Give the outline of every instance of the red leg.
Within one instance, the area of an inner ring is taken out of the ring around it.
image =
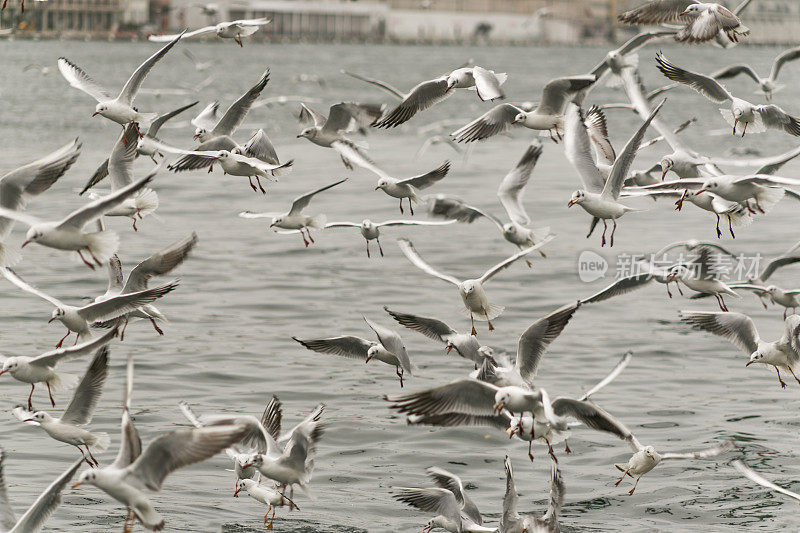
[[[476,336],[477,334],[477,332],[474,325],[474,317],[472,313],[473,312],[470,312],[470,316],[472,328],[471,331],[471,335]]]
[[[534,457],[532,453],[532,441],[533,443],[532,439],[529,443],[528,455],[530,459],[531,463],[532,462],[534,461]]]
[[[743,138],[745,135],[746,130],[748,123],[746,122],[744,122],[744,125],[741,136]]]
[[[404,374],[402,368],[398,367],[396,367],[396,375],[399,377],[400,383],[401,388],[403,388],[403,376]]]
[[[262,193],[262,194],[266,194],[266,191],[263,187],[258,176],[256,176],[256,180],[259,188]]]
[[[94,467],[95,466],[91,461],[85,454],[80,446],[76,446],[76,447],[81,453],[83,457],[83,459],[90,467]],[[126,521],[127,523],[127,518]]]
[[[408,199],[409,203],[410,214],[413,216],[414,214],[413,210],[413,206],[411,198]]]
[[[549,441],[547,439],[546,442],[548,446],[548,453],[557,464],[558,461],[554,453],[554,451]]]
[[[788,367],[788,369],[789,371],[798,383],[799,385],[800,383],[800,379],[798,379],[798,378],[793,371],[794,370],[790,367]]]
[[[129,318],[126,314],[125,319],[125,320],[120,336],[120,340],[121,342],[124,341],[124,336],[129,320]]]
[[[369,243],[369,240],[365,240],[366,246],[366,250],[367,256],[368,258],[372,257],[370,255]]]
[[[603,220],[604,228],[603,233],[601,239],[601,246],[605,246],[606,242],[606,238],[607,224],[605,219],[601,219]]]
[[[559,140],[563,140],[563,138],[559,131],[558,126],[556,123],[555,128],[556,134]]]
[[[32,395],[34,391],[35,387],[35,384],[32,383],[31,386],[31,390],[28,399],[28,409],[31,410],[33,409],[32,404]]]
[[[49,382],[45,382],[48,390],[49,398],[51,402],[51,406],[54,407],[55,407],[55,402],[52,395],[51,387]]]
[[[381,257],[384,257],[384,253],[381,246],[379,239],[376,239],[377,245],[378,243],[379,250]]]
[[[60,348],[63,344],[63,341],[72,333],[71,330],[68,330],[67,334],[63,337],[60,340],[56,345],[56,348]]]
[[[99,463],[93,456],[88,445],[84,444],[85,448],[86,446],[86,451],[88,452],[89,456],[94,462],[96,466],[99,466]]]
[[[614,235],[617,228],[616,218],[612,220],[613,224],[613,227],[610,238],[610,247],[613,247],[614,243]]]
[[[484,309],[484,313],[486,317],[489,328],[490,331],[494,330],[494,328],[489,319],[488,314],[486,309]]]
[[[306,228],[306,232],[307,236],[311,243],[315,243],[315,241],[310,233],[310,230],[307,226]]]
[[[629,470],[625,470],[625,471],[621,477],[620,479],[615,482],[615,486],[618,486],[622,481],[628,474]]]
[[[638,483],[642,476],[640,475],[636,480],[633,488],[629,491],[629,495],[633,495],[633,494],[635,490],[638,485]]]
[[[159,335],[164,335],[164,332],[160,329],[155,320],[153,317],[149,317],[151,323],[156,331]]]
[[[132,223],[133,229],[134,231],[138,231],[136,224],[137,220],[135,216],[133,217],[132,218]]]
[[[565,440],[565,453],[570,454],[572,453],[572,451],[569,446],[567,440]]]
[[[77,250],[77,252],[79,255],[84,264],[93,270],[95,269],[94,265],[93,265],[86,260],[82,254],[81,250]]]
[[[402,202],[402,198],[401,198],[399,203],[401,215],[402,214],[404,213],[403,208]]]
[[[780,375],[780,373],[778,368],[776,365],[775,369],[778,376],[779,382],[781,386],[782,389],[785,389],[787,385],[786,384],[782,379]]]
[[[98,260],[94,255],[90,248],[88,247],[87,246],[87,250],[95,263],[97,266],[101,266],[104,264]]]
[[[553,136],[552,130],[548,130],[551,139],[554,143],[558,144],[558,140]]]
[[[254,192],[257,192],[258,190],[254,184],[252,180],[252,176],[248,176],[249,182],[250,185]]]
[[[305,247],[309,247],[309,243],[306,238],[305,235],[301,229],[300,232],[300,233],[304,243]]]

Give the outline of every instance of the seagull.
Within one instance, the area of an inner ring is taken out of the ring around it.
[[[497,73],[477,66],[460,68],[449,73],[430,80],[423,81],[415,86],[406,94],[397,92],[403,96],[400,103],[373,123],[373,127],[384,128],[394,128],[408,121],[416,114],[427,109],[448,97],[454,88],[475,88],[478,96],[482,101],[501,99],[504,95],[500,87],[505,81],[507,77],[505,73]],[[386,89],[388,85],[382,82],[377,82],[361,77],[363,80]]]
[[[800,502],[800,494],[785,489],[771,482],[766,479],[740,460],[735,460],[730,463],[740,473],[752,481],[775,492],[782,494]]]
[[[270,72],[268,68],[256,84],[230,106],[219,120],[208,130],[209,124],[215,114],[203,112],[201,116],[205,115],[202,121],[197,122],[193,121],[197,128],[195,132],[195,139],[201,141],[191,152],[206,151],[234,150],[238,145],[231,137],[236,130],[240,126],[251,107],[258,98],[270,79]],[[198,169],[213,165],[214,159],[196,155],[186,155],[170,166],[171,170],[175,172]]]
[[[35,161],[10,171],[0,178],[0,208],[19,212],[23,211],[31,198],[39,195],[46,191],[72,166],[79,156],[82,144],[76,139],[71,142]],[[0,266],[13,266],[21,259],[21,255],[5,243],[15,223],[15,219],[0,216]]]
[[[405,373],[413,374],[417,369],[410,360],[404,344],[400,336],[394,331],[378,324],[364,317],[365,322],[373,331],[378,339],[377,343],[353,336],[343,336],[328,338],[303,340],[296,337],[291,338],[306,348],[312,351],[337,355],[353,359],[360,359],[367,363],[374,359],[395,367],[401,388],[403,387]]]
[[[16,286],[24,291],[35,295],[45,300],[55,306],[48,323],[58,320],[68,329],[67,333],[58,343],[55,347],[60,348],[65,339],[73,332],[77,333],[76,344],[91,338],[90,323],[109,320],[125,315],[162,297],[178,287],[179,280],[158,287],[115,296],[100,302],[94,302],[81,307],[68,305],[36,288],[27,283],[13,271],[7,268],[0,268],[0,273]]]
[[[266,528],[272,531],[276,508],[288,505],[299,510],[299,507],[289,498],[273,487],[264,486],[260,481],[245,478],[238,481],[237,484],[236,496],[242,490],[246,491],[250,497],[268,506],[267,512],[264,516],[264,521]],[[272,512],[272,516],[269,520],[269,525],[267,522],[270,512]]]
[[[208,159],[211,163],[209,172],[213,171],[213,162],[219,162],[224,174],[248,177],[250,186],[254,192],[260,191],[265,195],[266,191],[261,183],[260,178],[277,181],[275,177],[283,171],[291,170],[294,160],[290,160],[282,164],[273,164],[267,163],[258,158],[242,155],[239,151],[245,151],[245,147],[241,149],[237,148],[232,151],[225,150],[213,151],[178,151],[188,156]],[[180,161],[175,165],[171,165],[167,168],[174,171],[186,170],[179,167]],[[252,177],[256,178],[258,188],[253,184]]]
[[[270,165],[280,166],[279,158],[273,144],[263,129],[258,129],[244,145],[238,146],[232,150],[232,153],[252,157]]]
[[[737,16],[721,4],[715,3],[703,3],[696,0],[652,0],[642,5],[619,15],[618,20],[623,23],[634,25],[674,23],[686,24],[675,35],[675,41],[694,44],[706,42],[716,38],[721,31],[734,43],[738,42],[740,36],[746,37],[750,34],[750,29],[743,25]]]
[[[99,198],[74,211],[62,220],[56,221],[43,221],[37,218],[4,208],[0,208],[0,216],[10,218],[31,226],[26,235],[26,241],[22,244],[23,248],[30,243],[36,243],[46,247],[77,252],[84,264],[94,271],[95,266],[84,258],[82,251],[86,251],[97,266],[101,266],[118,250],[119,236],[113,231],[101,231],[93,233],[86,233],[82,230],[88,223],[99,218],[109,211],[117,207],[142,189],[151,181],[158,171],[157,167],[152,173],[108,195]]]
[[[470,142],[487,138],[506,131],[514,124],[518,123],[530,129],[548,131],[553,142],[559,142],[553,135],[553,130],[561,140],[559,128],[563,129],[563,112],[571,97],[592,85],[597,80],[593,74],[577,76],[558,78],[549,81],[543,88],[540,103],[533,111],[527,112],[516,106],[509,104],[501,104],[451,134],[456,142]]]
[[[198,72],[207,70],[214,65],[213,61],[207,61],[203,62],[199,61],[189,49],[183,49],[183,54],[191,61],[195,68]]]
[[[649,284],[653,281],[664,284],[666,287],[668,296],[672,299],[672,294],[669,289],[669,283],[675,281],[678,290],[682,293],[679,283],[677,279],[673,280],[669,279],[672,273],[671,268],[664,268],[647,261],[637,261],[634,274],[620,278],[608,286],[591,296],[581,300],[581,304],[596,303],[637,290]]]
[[[48,486],[27,509],[25,513],[18,519],[13,511],[8,497],[4,471],[4,465],[6,454],[4,450],[0,449],[0,528],[10,533],[34,533],[39,531],[49,517],[62,502],[62,492],[79,468],[83,461],[82,459],[74,463]]]
[[[169,43],[151,56],[135,70],[122,89],[119,95],[115,97],[95,81],[83,70],[63,56],[58,59],[58,66],[61,73],[71,86],[84,92],[94,98],[98,103],[92,116],[100,115],[113,121],[123,126],[131,122],[144,125],[148,125],[158,117],[156,113],[141,113],[132,107],[136,96],[144,80],[152,68],[181,38],[184,34],[182,33],[169,39]]]
[[[744,350],[749,356],[746,366],[753,364],[760,364],[772,366],[776,369],[781,387],[785,389],[786,385],[781,378],[780,373],[781,369],[791,374],[800,385],[800,379],[794,374],[800,362],[800,315],[792,315],[785,319],[784,324],[785,328],[783,336],[778,341],[768,342],[760,339],[754,323],[751,318],[744,314],[725,312],[701,312],[688,310],[680,312],[681,319],[696,328],[704,330],[725,338],[738,347]]]
[[[550,493],[547,510],[541,517],[532,513],[520,516],[517,510],[518,502],[518,494],[516,490],[511,461],[507,454],[504,460],[504,465],[506,473],[506,487],[499,527],[499,531],[503,533],[521,533],[529,531],[533,533],[556,533],[560,531],[558,523],[558,515],[563,505],[565,493],[565,485],[557,462],[551,459],[550,480]]]
[[[121,503],[134,513],[134,522],[137,517],[145,528],[156,531],[162,530],[165,525],[164,519],[152,506],[145,490],[159,491],[166,477],[175,470],[210,458],[241,439],[249,431],[245,425],[219,425],[200,429],[192,428],[183,428],[163,434],[154,440],[135,460],[125,466],[118,462],[103,468],[94,468],[84,471],[72,487],[74,489],[82,485],[93,485]],[[123,439],[123,445],[128,445]],[[116,460],[120,460],[121,453]]]
[[[191,31],[185,31],[179,35],[151,35],[147,38],[153,42],[164,42],[171,41],[177,37],[189,38],[214,33],[218,37],[222,39],[232,39],[241,47],[243,48],[242,37],[246,37],[255,33],[262,27],[272,22],[266,18],[259,18],[257,19],[242,19],[238,20],[221,22],[215,25],[208,26]]]
[[[111,182],[111,192],[114,193],[123,189],[133,183],[133,164],[137,154],[137,148],[138,132],[136,127],[132,122],[125,126],[122,134],[115,144],[107,163],[108,172]],[[105,211],[104,216],[119,216],[131,218],[134,231],[138,231],[136,226],[137,216],[139,220],[155,211],[159,205],[158,196],[152,189],[142,188],[135,195],[129,196],[119,204],[111,209]],[[88,199],[97,200],[103,197],[93,192]]]
[[[348,132],[355,131],[364,135],[368,133],[367,129],[375,119],[380,117],[384,109],[383,105],[367,103],[345,102],[332,105],[329,114],[333,115],[333,121],[330,126],[332,128],[337,126],[333,125],[340,120],[343,124],[346,119],[341,116],[335,116],[343,112],[351,117],[345,126],[339,129],[342,131]],[[297,97],[301,104],[298,120],[302,124],[312,123],[317,127],[324,127],[329,118],[310,107],[307,103],[315,100],[310,98]],[[335,106],[337,111],[332,111]]]
[[[149,281],[152,277],[164,275],[172,271],[183,263],[198,242],[197,234],[193,232],[189,236],[166,247],[150,256],[136,265],[130,272],[126,281],[123,274],[121,262],[115,254],[111,259],[108,266],[109,278],[108,288],[105,293],[94,300],[96,304],[118,296],[148,290]],[[125,315],[125,324],[121,333],[122,340],[129,318],[143,318],[149,320],[157,333],[163,336],[163,332],[158,326],[155,320],[167,321],[166,317],[153,304],[147,304]],[[92,324],[93,327],[109,327],[110,323],[106,322],[99,324]]]
[[[640,48],[652,40],[657,39],[674,36],[677,31],[670,29],[662,29],[642,32],[631,38],[618,48],[608,52],[601,62],[589,72],[599,78],[609,71],[617,80],[623,68],[630,67],[636,68],[638,65],[638,59],[633,53]]]
[[[116,327],[103,335],[72,347],[59,349],[44,353],[36,357],[14,356],[4,358],[0,375],[7,373],[17,380],[31,385],[31,390],[27,401],[28,410],[32,410],[32,396],[36,383],[45,383],[48,389],[51,405],[55,408],[55,402],[52,395],[52,390],[71,388],[78,380],[74,375],[56,372],[55,368],[58,363],[71,360],[96,351],[110,342],[117,334]]]
[[[447,225],[455,223],[457,221],[425,221],[403,220],[389,220],[375,223],[368,219],[364,219],[361,223],[349,222],[334,222],[326,223],[324,229],[335,228],[342,228],[346,227],[359,229],[366,242],[367,257],[370,257],[369,242],[374,239],[377,243],[381,257],[385,256],[384,255],[379,239],[380,235],[380,228],[384,227],[407,226],[430,226]]]
[[[615,230],[617,225],[616,220],[628,212],[638,211],[618,202],[624,182],[646,131],[665,101],[662,101],[652,112],[630,139],[615,160],[607,180],[604,180],[591,155],[588,136],[578,107],[570,103],[567,112],[567,128],[565,144],[565,150],[567,157],[578,172],[585,188],[573,192],[568,207],[578,204],[588,213],[604,222],[604,228],[601,243],[604,247],[608,218],[614,222],[609,245],[613,247]]]
[[[696,256],[687,264],[678,264],[670,267],[667,282],[678,280],[690,289],[699,293],[714,295],[722,311],[729,311],[723,299],[723,293],[737,298],[741,298],[729,285],[719,279],[719,274],[723,272],[718,255],[713,255],[710,247],[701,245]]]
[[[234,470],[236,478],[234,497],[238,497],[240,489],[239,480],[252,479],[257,475],[257,470],[251,466],[244,468],[254,453],[267,453],[267,441],[260,427],[258,431],[254,431],[239,443],[226,449],[226,453],[234,462]],[[261,426],[275,442],[281,440],[280,435],[282,416],[282,405],[279,399],[273,395],[266,407],[260,420]],[[225,418],[217,417],[206,417],[197,415],[187,402],[181,401],[179,405],[181,412],[195,427],[200,428],[221,423],[227,423]]]
[[[792,314],[796,314],[798,306],[800,308],[800,289],[789,290],[785,290],[773,285],[770,285],[765,288],[771,301],[784,307],[783,318],[786,319],[789,308],[792,308]]]
[[[55,418],[45,411],[35,411],[27,410],[22,406],[15,407],[13,413],[22,422],[41,427],[49,436],[58,441],[73,445],[81,451],[83,459],[91,467],[100,466],[90,450],[100,451],[105,450],[111,442],[107,433],[93,433],[83,427],[91,422],[95,410],[108,374],[108,346],[103,346],[97,352],[84,375],[73,392],[73,397],[63,413],[59,418]],[[86,454],[80,447],[85,446]]]
[[[426,189],[444,178],[448,173],[450,169],[450,161],[445,161],[442,165],[433,170],[422,175],[400,180],[384,174],[380,178],[374,190],[381,190],[388,195],[400,199],[400,212],[403,213],[402,202],[404,198],[408,199],[410,213],[413,215],[413,203],[418,203],[420,199],[415,192]]]
[[[396,487],[393,491],[393,498],[425,512],[436,513],[435,517],[429,521],[422,531],[428,533],[435,527],[440,527],[454,533],[471,533],[494,532],[498,529],[487,527],[475,522],[473,509],[469,509],[468,514],[463,493],[459,491],[455,493],[447,488],[420,488]]]
[[[159,116],[152,123],[143,137],[137,139],[136,152],[136,157],[141,156],[149,156],[154,163],[159,164],[155,157],[157,155],[164,156],[163,144],[157,137],[158,133],[165,122],[169,120],[175,116],[199,103],[196,101]],[[97,169],[80,192],[81,196],[108,176],[109,172],[108,167],[109,161],[107,158]],[[130,141],[125,132],[123,134],[126,143]]]
[[[478,312],[478,320],[486,320],[490,330],[495,329],[490,320],[497,318],[503,313],[504,307],[490,303],[482,285],[498,273],[507,268],[515,261],[540,248],[550,242],[555,237],[551,235],[546,238],[536,245],[527,248],[513,255],[487,270],[480,278],[460,280],[452,276],[440,273],[424,261],[416,251],[411,241],[404,239],[398,239],[398,243],[405,256],[418,268],[428,274],[455,285],[458,289],[465,307],[464,311],[470,316],[472,327],[472,335],[478,335],[474,325],[474,314]]]
[[[313,411],[286,436],[287,444],[281,451],[277,445],[262,427],[261,431],[265,436],[267,444],[267,452],[253,454],[248,462],[243,468],[255,467],[262,476],[270,479],[282,485],[281,495],[289,488],[290,494],[288,499],[293,507],[293,485],[298,485],[304,492],[308,493],[308,486],[313,472],[316,447],[324,432],[326,425],[320,420],[325,408],[325,404],[318,404]]]
[[[484,361],[486,354],[492,350],[487,347],[482,347],[476,336],[464,333],[460,333],[438,319],[397,312],[384,307],[385,311],[403,326],[418,332],[429,338],[444,344],[447,355],[454,349],[461,357],[473,361],[476,366]]]
[[[755,105],[734,96],[724,87],[711,77],[678,67],[668,60],[659,52],[656,56],[657,67],[668,79],[687,85],[712,101],[718,103],[731,102],[730,109],[720,108],[721,115],[733,128],[733,134],[736,135],[736,129],[739,123],[743,124],[742,131],[742,138],[745,134],[748,126],[752,124],[751,133],[759,133],[771,129],[781,130],[793,136],[800,136],[800,120],[786,112],[776,105]]]
[[[220,101],[212,101],[195,117],[189,122],[196,127],[195,132],[195,136],[198,136],[207,131],[211,131],[221,118],[219,111]],[[250,106],[253,108],[254,104]]]
[[[438,487],[451,491],[459,501],[463,500],[462,512],[470,519],[478,525],[482,525],[483,519],[477,506],[465,492],[463,481],[457,475],[439,467],[430,467],[425,470],[428,475]]]
[[[345,136],[342,131],[348,129],[353,119],[360,112],[355,108],[356,104],[342,102],[331,106],[327,118],[313,110],[305,104],[301,104],[301,109],[313,119],[314,125],[304,129],[296,137],[305,138],[314,144],[324,147],[332,148],[338,152],[346,168],[353,169],[353,163],[371,170],[374,165],[362,149],[354,142]]]
[[[800,47],[793,47],[778,55],[773,62],[769,76],[765,78],[761,78],[750,65],[744,64],[737,64],[726,67],[714,73],[711,77],[718,80],[733,78],[741,74],[744,74],[752,79],[759,87],[760,92],[765,95],[767,100],[771,100],[773,94],[782,90],[784,86],[777,83],[777,78],[781,69],[785,63],[796,60],[800,55]]]
[[[270,228],[276,227],[292,231],[289,232],[299,231],[306,247],[315,242],[310,233],[310,228],[320,229],[324,228],[326,218],[324,214],[319,215],[312,217],[302,214],[302,210],[308,206],[315,195],[347,181],[346,178],[307,193],[293,200],[292,206],[288,212],[284,213],[258,213],[247,211],[239,213],[239,216],[243,218],[272,218]],[[302,232],[305,228],[305,234]]]
[[[36,70],[38,72],[42,75],[46,75],[50,74],[53,69],[51,66],[46,66],[36,63],[32,63],[27,65],[23,68],[23,72],[27,72],[32,70]]]

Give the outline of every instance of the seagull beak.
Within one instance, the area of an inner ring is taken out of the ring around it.
[[[754,361],[750,360],[752,361],[748,361],[745,366],[747,367],[751,365]]]
[[[56,318],[57,317],[51,317],[48,321],[48,323],[52,323]]]
[[[379,190],[381,187],[380,186],[376,186],[375,189],[375,190]]]
[[[509,435],[509,438],[513,437],[515,430],[511,427],[510,427],[505,430],[508,435]]]
[[[31,242],[28,240],[26,240],[21,246],[21,248],[23,248]]]
[[[198,140],[199,138],[199,134],[195,134],[193,137],[193,140]]]
[[[667,279],[667,282],[671,282],[675,279],[676,275],[674,272],[672,275],[671,273]]]
[[[93,117],[99,114],[99,112],[93,112],[91,116]]]
[[[301,138],[304,136],[301,134],[299,134],[295,137],[297,138]]]
[[[454,346],[450,345],[446,347],[446,353],[449,354],[453,348],[453,347]]]
[[[516,124],[518,122],[515,118],[514,120],[512,120],[511,124]]]
[[[502,402],[497,402],[493,407],[496,412],[498,412],[504,408],[505,407],[505,403],[501,401]]]
[[[269,226],[269,228],[271,228],[275,226],[274,222],[273,224],[272,222]]]
[[[706,192],[706,189],[702,189],[698,190],[695,194],[696,195],[698,195],[704,192]]]
[[[35,419],[31,418],[29,418],[22,421],[24,422],[22,423],[35,422]]]
[[[242,469],[245,469],[250,467],[253,466],[253,463],[248,463],[243,465],[242,464]]]
[[[0,370],[0,375],[1,375],[5,373],[9,371],[7,370],[2,370],[1,372]]]
[[[689,12],[688,11],[684,11],[680,13],[679,16],[681,16],[689,14]]]
[[[241,490],[240,486],[239,488],[238,486],[234,493],[234,497],[238,497],[238,495]]]
[[[71,487],[73,490],[83,484],[81,483],[83,482],[76,482]]]
[[[567,207],[569,208],[573,206],[577,202],[573,199],[572,199],[568,202]]]

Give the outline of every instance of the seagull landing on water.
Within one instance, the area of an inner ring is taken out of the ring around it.
[[[779,340],[771,342],[764,341],[759,337],[758,332],[752,319],[746,315],[738,313],[722,312],[701,312],[684,310],[680,312],[681,319],[697,329],[701,329],[722,337],[745,351],[750,356],[746,366],[753,364],[761,364],[775,367],[782,388],[786,388],[786,383],[781,379],[780,370],[791,373],[799,385],[800,381],[794,370],[800,371],[800,315],[790,315],[784,322],[784,334]]]
[[[238,481],[236,491],[234,495],[238,497],[238,493],[245,490],[250,497],[257,501],[267,505],[267,511],[264,517],[264,523],[267,529],[272,530],[276,509],[279,507],[288,506],[300,510],[293,500],[283,494],[275,488],[262,484],[261,480],[247,479],[242,479]],[[268,519],[271,511],[272,516]]]
[[[456,286],[465,306],[464,311],[470,317],[472,328],[472,335],[478,335],[474,326],[475,314],[478,320],[486,320],[491,331],[495,328],[490,321],[502,314],[504,307],[490,303],[482,285],[498,273],[507,268],[515,261],[542,247],[555,237],[551,235],[540,242],[513,255],[489,269],[480,278],[461,280],[446,274],[442,274],[426,263],[416,251],[411,241],[404,239],[398,239],[398,245],[411,263],[424,272]]]
[[[138,67],[125,84],[118,96],[115,97],[90,77],[87,73],[64,57],[59,58],[58,66],[61,73],[71,86],[80,90],[93,97],[98,103],[92,116],[100,115],[113,121],[123,126],[131,122],[147,126],[159,116],[154,113],[141,113],[133,108],[134,99],[146,77],[155,64],[180,40],[183,33],[171,38],[169,43],[154,54]]]

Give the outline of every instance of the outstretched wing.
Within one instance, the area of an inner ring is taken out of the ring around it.
[[[121,292],[123,294],[141,291],[148,288],[148,282],[152,277],[167,274],[184,262],[188,255],[198,242],[197,234],[193,232],[189,236],[157,252],[138,264],[130,273],[127,281]]]
[[[212,130],[212,135],[217,136],[232,135],[239,126],[240,126],[252,105],[258,98],[269,81],[271,71],[267,69],[257,83],[249,90],[230,106],[222,117]]]
[[[288,215],[296,215],[301,213],[303,209],[309,205],[311,200],[315,195],[347,181],[347,178],[345,178],[305,194],[299,197],[294,200]]]
[[[517,356],[515,366],[525,381],[531,381],[535,375],[542,357],[550,344],[559,336],[581,304],[579,300],[570,304],[565,305],[537,320],[526,329],[519,339]]]
[[[461,281],[454,277],[439,272],[425,262],[416,251],[411,241],[402,238],[398,240],[398,244],[401,250],[404,254],[415,266],[428,274],[460,287]]]
[[[723,312],[680,311],[679,314],[682,320],[698,329],[702,329],[726,339],[741,349],[746,351],[748,355],[757,350],[759,338],[755,325],[750,317],[740,313]]]
[[[103,346],[96,354],[83,377],[75,389],[71,400],[60,419],[61,422],[78,426],[86,425],[91,421],[94,411],[100,398],[104,384],[108,374],[108,356],[109,350],[108,346]]]
[[[554,235],[548,235],[548,236],[535,245],[522,250],[487,270],[479,279],[482,284],[488,281],[498,273],[503,270],[509,267],[512,263],[534,251],[539,249],[554,239]]]
[[[114,97],[102,86],[93,79],[82,69],[64,57],[58,58],[58,68],[62,75],[68,82],[71,86],[80,90],[91,96],[98,102],[112,100]]]
[[[153,67],[181,38],[186,33],[184,31],[172,40],[172,41],[152,55],[139,66],[124,85],[118,97],[119,102],[129,105],[132,105],[138,91],[145,78]]]
[[[534,138],[516,165],[502,180],[497,193],[499,199],[511,220],[515,223],[526,227],[531,221],[522,204],[522,193],[543,150],[542,144],[539,140]]]
[[[719,103],[732,99],[731,94],[721,85],[714,78],[681,68],[673,64],[659,51],[656,55],[656,61],[658,69],[669,79],[686,85],[715,102]]]

